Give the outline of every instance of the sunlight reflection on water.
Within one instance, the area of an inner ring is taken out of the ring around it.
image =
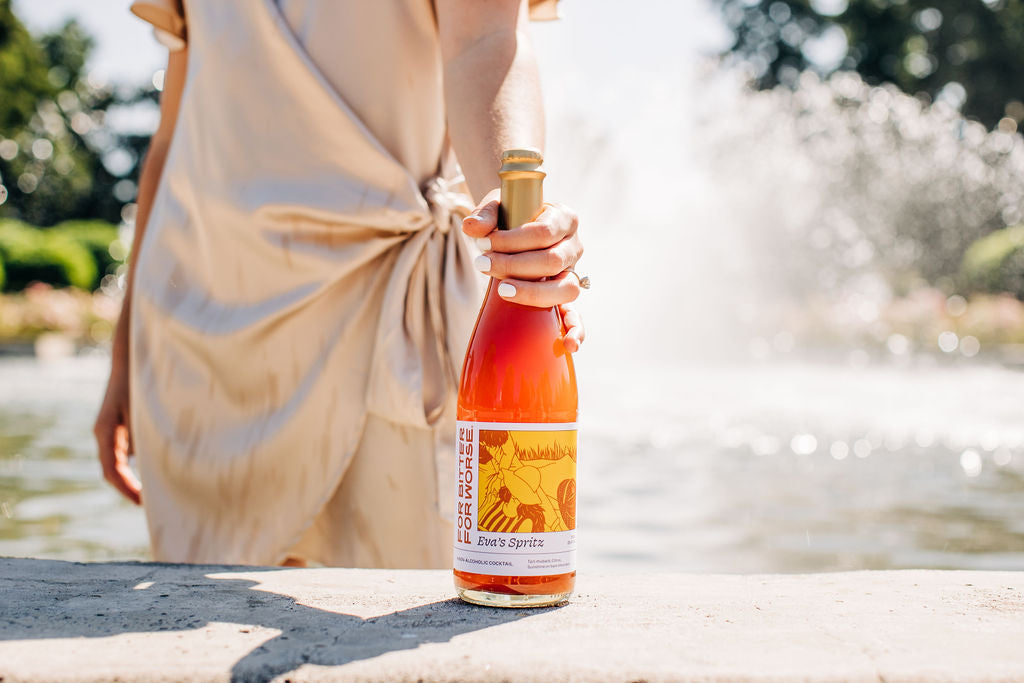
[[[907,567],[1024,569],[1024,436],[1015,407],[1024,396],[1019,373],[996,366],[903,367],[881,364],[858,369],[839,365],[790,362],[778,364],[587,374],[581,450],[592,466],[581,469],[581,518],[592,522],[582,541],[583,552],[595,565],[714,571],[781,572]]]

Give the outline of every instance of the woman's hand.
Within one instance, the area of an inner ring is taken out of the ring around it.
[[[103,402],[94,426],[94,435],[98,446],[99,456],[104,478],[129,500],[137,505],[141,503],[141,486],[128,464],[128,459],[133,453],[130,429],[129,396],[129,379],[127,353],[115,353],[110,377]]]
[[[499,193],[497,189],[490,192],[463,223],[463,231],[475,240],[483,253],[474,264],[478,270],[500,281],[498,294],[508,301],[544,308],[558,305],[566,328],[564,342],[570,353],[578,350],[585,337],[582,319],[571,304],[580,294],[580,279],[570,271],[583,254],[583,246],[578,233],[578,216],[570,209],[561,205],[548,203],[536,219],[512,230],[497,230]]]

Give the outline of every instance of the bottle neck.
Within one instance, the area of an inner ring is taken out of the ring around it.
[[[514,229],[535,219],[543,209],[543,181],[546,175],[542,167],[542,157],[537,150],[519,149],[521,150],[507,150],[502,157],[502,165],[498,173],[500,178],[500,203],[498,228],[503,230]]]
[[[543,173],[518,173],[511,177],[503,177],[501,182],[500,215],[498,227],[503,230],[513,229],[533,220],[538,216],[543,207]]]
[[[498,229],[503,230],[515,229],[537,218],[543,209],[543,182],[545,175],[539,158],[526,160],[518,159],[505,160],[499,173],[501,182],[500,195]],[[498,307],[508,310],[530,308],[515,303],[509,302],[500,297],[497,292],[499,282],[492,277],[489,281],[484,305],[493,308]]]
[[[503,154],[502,166],[499,171],[500,183],[500,195],[498,229],[503,230],[515,229],[537,218],[543,209],[543,183],[546,173],[542,168],[542,156],[535,150],[510,150]],[[538,309],[507,301],[499,296],[497,292],[499,282],[493,278],[489,280],[484,307],[493,310],[500,309],[514,316],[531,315],[542,309]]]

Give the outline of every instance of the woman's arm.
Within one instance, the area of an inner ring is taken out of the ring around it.
[[[133,278],[139,249],[143,239],[157,188],[159,184],[167,154],[177,122],[182,94],[184,89],[188,58],[188,47],[176,51],[170,52],[160,102],[160,123],[157,130],[152,137],[141,169],[137,202],[136,232],[131,252],[128,283],[129,291]]]
[[[184,87],[188,56],[188,47],[181,50],[170,52],[160,102],[160,124],[152,137],[140,172],[135,233],[129,259],[125,294],[121,314],[118,322],[113,351],[115,356],[128,355],[128,334],[130,315],[130,304],[139,252],[144,238],[153,201],[161,178],[164,165],[177,120],[181,98]]]
[[[583,338],[583,328],[576,313],[566,306],[579,295],[579,279],[566,270],[573,267],[583,253],[576,213],[561,205],[549,204],[537,220],[514,230],[496,232],[498,192],[494,189],[498,161],[503,150],[518,147],[544,148],[544,113],[537,66],[527,32],[528,0],[435,0],[444,68],[444,88],[451,141],[473,194],[481,203],[464,224],[464,232],[477,239],[484,253],[476,264],[481,271],[513,286],[516,293],[508,298],[519,303],[545,307],[561,305],[567,328],[566,340],[568,349],[575,352]]]
[[[146,232],[148,220],[177,120],[181,96],[184,88],[188,48],[170,53],[160,105],[161,122],[151,141],[140,173],[135,234],[131,251],[124,299],[113,342],[111,371],[104,399],[94,426],[94,431],[104,478],[126,497],[136,504],[141,503],[141,486],[128,465],[128,458],[132,453],[130,437],[129,388],[129,338],[131,302],[139,251]]]
[[[526,0],[436,0],[444,70],[444,87],[451,140],[474,197],[479,201],[493,188],[497,165],[503,150],[515,147],[533,147],[542,149],[544,144],[544,114],[537,66],[526,30],[528,9]]]

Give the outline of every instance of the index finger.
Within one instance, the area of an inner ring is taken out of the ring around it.
[[[545,249],[575,235],[578,229],[578,217],[572,210],[558,204],[546,204],[542,213],[533,220],[513,229],[495,232],[489,236],[486,250],[507,253],[513,253]]]

